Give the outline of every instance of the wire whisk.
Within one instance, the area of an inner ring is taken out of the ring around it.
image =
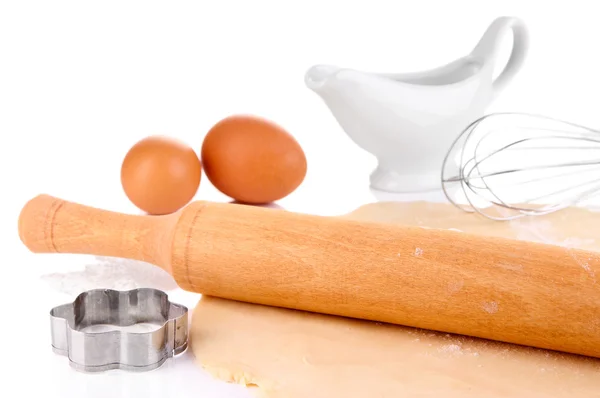
[[[442,187],[447,199],[456,206],[468,212],[476,212],[493,220],[509,220],[521,217],[547,214],[578,204],[600,192],[600,131],[546,116],[522,113],[495,113],[483,117],[470,124],[456,139],[445,157],[442,168]]]

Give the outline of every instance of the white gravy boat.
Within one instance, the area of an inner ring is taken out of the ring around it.
[[[498,94],[505,88],[522,66],[529,46],[527,30],[522,20],[511,17],[501,17],[493,21],[471,53],[443,66],[423,72],[399,74],[379,73],[367,73],[351,69],[328,65],[315,65],[308,70],[305,76],[305,84],[321,97],[345,132],[356,144],[376,157],[379,164],[370,177],[371,188],[389,192],[418,192],[441,189],[441,170],[444,157],[459,133],[474,121],[484,115],[485,110]],[[501,40],[511,29],[513,33],[512,51],[506,66],[494,80],[494,67]]]

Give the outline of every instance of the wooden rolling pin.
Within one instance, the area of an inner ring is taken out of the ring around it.
[[[19,237],[31,251],[39,253],[81,253],[134,259],[156,264],[171,274],[183,290],[248,302],[404,325],[592,356],[600,356],[600,253],[528,242],[471,235],[460,232],[354,221],[336,217],[317,216],[243,205],[195,201],[175,214],[163,216],[128,215],[84,206],[42,194],[28,202],[20,213]]]

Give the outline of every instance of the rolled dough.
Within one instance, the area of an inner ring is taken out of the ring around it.
[[[335,397],[445,397],[449,398],[492,397],[600,397],[600,360],[572,355],[466,337],[404,327],[231,301],[204,296],[193,311],[190,345],[198,363],[219,379],[249,385],[257,396],[274,398]],[[345,217],[459,230],[466,232],[514,238],[595,250],[599,250],[600,213],[574,207],[549,215],[506,222],[498,222],[467,214],[446,203],[407,202],[367,204]]]

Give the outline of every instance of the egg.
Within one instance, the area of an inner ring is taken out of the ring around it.
[[[216,189],[238,202],[250,204],[266,204],[284,198],[297,189],[304,179],[307,171],[307,161],[303,150],[294,137],[285,129],[271,121],[261,117],[249,115],[232,115],[221,120],[208,131],[203,141],[201,152],[201,160],[206,176]]]
[[[190,202],[198,190],[201,178],[202,168],[200,160],[193,148],[182,142],[175,139],[163,136],[150,136],[139,141],[129,149],[122,163],[121,170],[121,184],[127,197],[135,206],[149,214],[154,215],[169,214],[175,212]]]

